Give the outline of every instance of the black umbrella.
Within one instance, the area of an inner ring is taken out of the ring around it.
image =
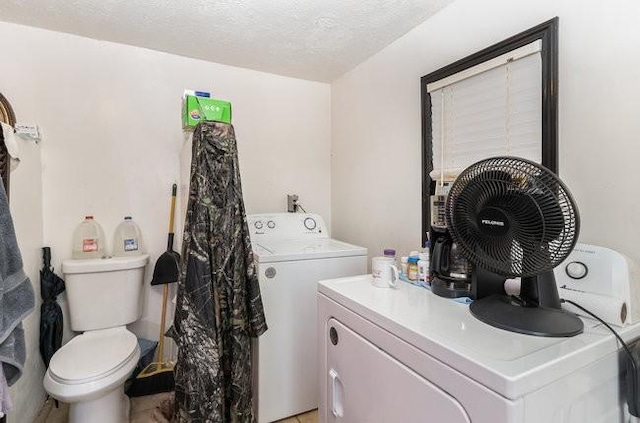
[[[51,259],[51,252],[50,247],[43,247],[43,267],[40,272],[41,294],[43,301],[41,308],[40,333],[40,352],[46,367],[48,368],[51,358],[57,350],[61,347],[63,331],[63,314],[59,305],[56,301],[56,297],[65,290],[65,285],[64,280],[54,273],[50,263]]]

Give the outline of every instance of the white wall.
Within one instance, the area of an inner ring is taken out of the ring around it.
[[[328,84],[306,81],[221,65],[138,48],[0,22],[0,91],[12,102],[19,123],[37,123],[42,131],[44,243],[52,247],[53,265],[59,271],[61,260],[70,257],[72,232],[85,214],[92,214],[103,225],[110,245],[113,231],[124,215],[131,214],[140,226],[151,258],[146,277],[150,281],[154,262],[165,249],[168,226],[170,186],[179,178],[179,156],[184,139],[180,117],[180,102],[183,89],[204,89],[233,103],[233,120],[237,136],[244,197],[248,213],[286,211],[286,193],[297,193],[305,209],[322,214],[330,223],[330,88]],[[161,287],[150,288],[146,282],[145,305],[142,319],[133,329],[145,337],[157,339],[160,310]],[[38,350],[29,350],[32,358]]]
[[[640,262],[636,227],[640,227],[640,179],[637,174],[640,145],[637,140],[640,129],[640,79],[637,75],[640,64],[640,26],[636,23],[640,12],[640,3],[633,0],[607,1],[550,0],[522,1],[498,0],[458,0],[370,59],[332,83],[332,203],[333,235],[368,247],[372,255],[378,255],[384,247],[396,247],[402,254],[418,247],[421,239],[421,191],[420,148],[421,144],[420,77],[468,55],[559,15],[559,145],[560,175],[576,198],[582,217],[581,241],[614,248]]]
[[[36,304],[34,311],[23,321],[27,353],[23,375],[10,389],[14,409],[9,414],[9,422],[31,422],[39,410],[37,405],[44,402],[45,392],[42,386],[42,379],[44,372],[44,365],[39,353],[39,330],[41,298],[40,293],[39,272],[42,262],[43,217],[42,200],[42,170],[40,146],[31,141],[27,141],[17,138],[21,161],[17,168],[10,174],[10,207],[19,247],[22,255],[24,269],[31,281],[35,292]]]

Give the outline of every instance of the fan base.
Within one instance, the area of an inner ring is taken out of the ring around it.
[[[584,326],[582,320],[575,315],[559,309],[539,307],[526,307],[518,304],[511,297],[504,295],[493,295],[474,301],[470,306],[470,310],[473,316],[489,325],[510,331],[529,335],[551,337],[570,337],[582,333]]]

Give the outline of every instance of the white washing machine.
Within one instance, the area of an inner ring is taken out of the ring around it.
[[[370,275],[320,281],[318,294],[319,334],[320,422],[379,423],[429,422],[520,423],[574,423],[597,422],[603,423],[637,421],[629,417],[626,406],[623,371],[625,360],[613,335],[595,320],[584,319],[584,333],[570,338],[546,338],[513,333],[484,324],[471,315],[467,305],[436,296],[426,289],[402,282],[396,290],[372,287]],[[627,343],[640,337],[640,324],[631,324],[617,330]],[[626,269],[610,269],[598,273],[618,277],[629,277]],[[600,262],[597,257],[582,259],[587,266]],[[555,271],[559,286],[568,273]]]
[[[248,223],[259,275],[259,281],[268,329],[258,340],[254,348],[254,399],[259,423],[270,422],[317,408],[318,404],[317,358],[317,282],[324,279],[363,274],[367,268],[367,249],[332,239],[322,218],[316,214],[288,213],[248,215]]]

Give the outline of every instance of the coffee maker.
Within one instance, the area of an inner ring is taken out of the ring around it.
[[[471,264],[459,252],[457,247],[446,228],[437,228],[432,226],[430,232],[432,253],[431,258],[431,287],[433,293],[443,297],[450,298],[466,297],[471,296]]]
[[[431,196],[431,222],[429,236],[431,247],[430,275],[432,292],[440,296],[449,298],[468,297],[472,295],[471,286],[471,265],[459,252],[447,228],[445,214],[446,197],[452,182],[445,182],[436,184],[435,194]]]

